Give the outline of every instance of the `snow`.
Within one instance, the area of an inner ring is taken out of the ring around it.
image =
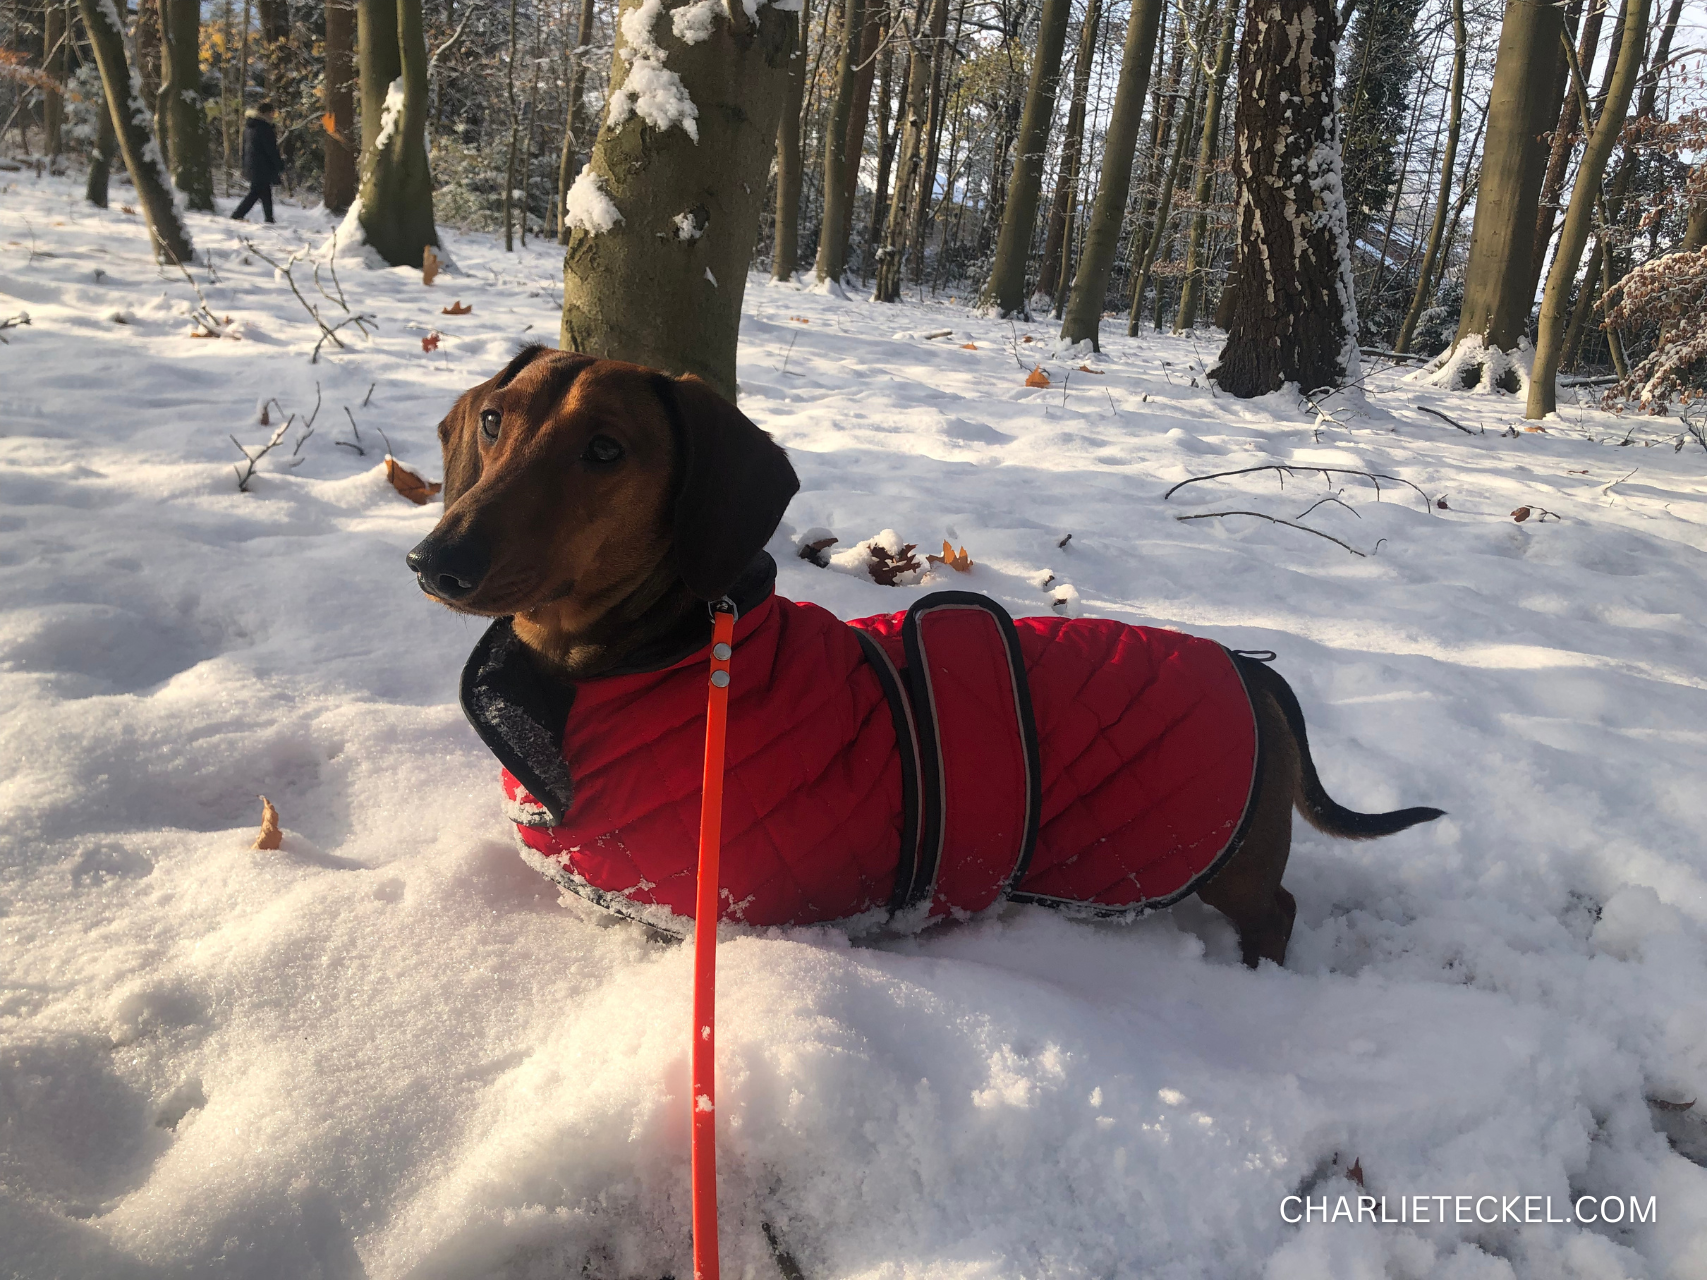
[[[1201,385],[1215,337],[1110,337],[1092,375],[1055,353],[1047,326],[1013,329],[943,302],[882,306],[751,282],[738,373],[743,409],[790,450],[803,484],[772,544],[783,593],[857,617],[947,586],[986,591],[1018,615],[1072,609],[1277,651],[1331,794],[1355,808],[1440,804],[1448,819],[1367,845],[1297,831],[1287,880],[1301,912],[1285,969],[1244,970],[1222,918],[1194,901],[1127,926],[1082,924],[1035,907],[857,944],[831,930],[728,932],[720,954],[718,1115],[725,1275],[774,1280],[765,1222],[815,1280],[1164,1277],[1692,1277],[1707,1273],[1707,1129],[1693,1100],[1707,1095],[1707,638],[1707,455],[1666,422],[1565,405],[1544,433],[1522,431],[1522,400],[1452,392],[1373,371],[1363,407],[1330,400],[1325,421],[1286,392],[1241,403]],[[237,233],[282,256],[328,236],[331,218],[280,199],[277,227],[187,217],[219,275],[201,287],[244,340],[185,338],[189,286],[154,266],[141,219],[81,204],[81,178],[21,177],[0,189],[0,311],[32,314],[0,350],[0,1230],[8,1271],[27,1276],[651,1277],[688,1274],[688,952],[559,895],[515,854],[493,761],[456,709],[457,673],[481,628],[424,601],[401,561],[439,513],[401,499],[377,470],[384,452],[437,477],[436,424],[456,395],[558,324],[560,251],[442,230],[469,316],[408,270],[342,273],[351,306],[379,317],[377,335],[308,363],[318,331]],[[894,588],[800,560],[795,544],[817,527],[846,549],[878,537],[966,547],[977,567]],[[1246,475],[1164,492],[1187,477],[1275,463],[1360,468],[1412,481],[1447,507],[1349,477]],[[1286,1196],[1355,1201],[1354,1165],[1397,1223],[1285,1222]],[[1542,1219],[1467,1220],[1414,1197],[1552,1197]],[[1655,1203],[1657,1221],[1551,1222],[1584,1195]],[[1173,517],[1244,508],[1291,519],[1333,491],[1303,522],[1368,554],[1263,521]],[[281,409],[297,421],[240,495],[231,464],[273,434]],[[282,813],[284,848],[252,852],[263,791]],[[1469,437],[1414,407],[1435,407],[1479,432]],[[1562,517],[1512,522],[1519,504]],[[1055,385],[1022,386],[1037,361]]]
[[[404,82],[401,76],[389,83],[382,109],[380,126],[373,145],[373,152],[383,151],[388,144],[399,123],[405,104],[405,91]]]
[[[624,219],[606,190],[603,178],[593,171],[589,161],[576,177],[565,197],[565,214],[570,226],[594,234],[608,231]]]
[[[703,42],[713,34],[716,16],[719,11],[728,12],[723,6],[723,0],[694,0],[694,2],[673,11],[671,15],[672,30],[677,38],[690,45]]]
[[[606,123],[615,130],[635,116],[661,132],[678,124],[697,144],[698,138],[698,111],[679,75],[665,66],[666,53],[654,36],[654,25],[663,12],[662,0],[647,0],[624,13],[619,24],[624,41],[618,50],[629,67],[621,85],[611,91]],[[705,2],[674,12],[671,28],[678,37],[691,44],[709,37],[713,15]]]

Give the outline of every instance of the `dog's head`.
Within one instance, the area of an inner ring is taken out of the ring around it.
[[[438,428],[444,457],[444,514],[436,528],[407,557],[423,590],[460,612],[489,616],[548,616],[554,631],[585,634],[645,583],[672,574],[702,601],[720,599],[773,532],[799,484],[783,450],[738,410],[696,377],[673,378],[636,365],[529,346],[494,377],[463,394]]]

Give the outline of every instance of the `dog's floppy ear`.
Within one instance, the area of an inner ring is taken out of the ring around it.
[[[719,600],[770,538],[800,484],[784,450],[735,407],[695,375],[657,379],[658,392],[675,423],[681,443],[680,486],[674,516],[674,543],[679,574],[695,596],[707,600]]]
[[[463,394],[439,426],[444,472],[443,501],[446,510],[478,481],[481,469],[480,453],[476,433],[478,426],[478,405],[491,390],[507,385],[522,369],[552,349],[540,344],[530,344],[521,348],[501,372]]]

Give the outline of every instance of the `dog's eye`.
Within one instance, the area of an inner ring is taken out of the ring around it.
[[[495,443],[499,437],[501,422],[501,412],[495,409],[487,409],[482,411],[479,418],[481,434],[488,444]]]
[[[624,454],[623,446],[609,436],[599,435],[591,438],[583,455],[583,459],[590,462],[607,465],[618,461]]]

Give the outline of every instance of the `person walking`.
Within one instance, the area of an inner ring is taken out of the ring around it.
[[[234,220],[243,220],[259,200],[266,223],[273,223],[272,184],[283,174],[283,165],[272,120],[275,109],[271,101],[263,101],[247,111],[241,143],[241,173],[250,182],[250,190],[231,215]]]

